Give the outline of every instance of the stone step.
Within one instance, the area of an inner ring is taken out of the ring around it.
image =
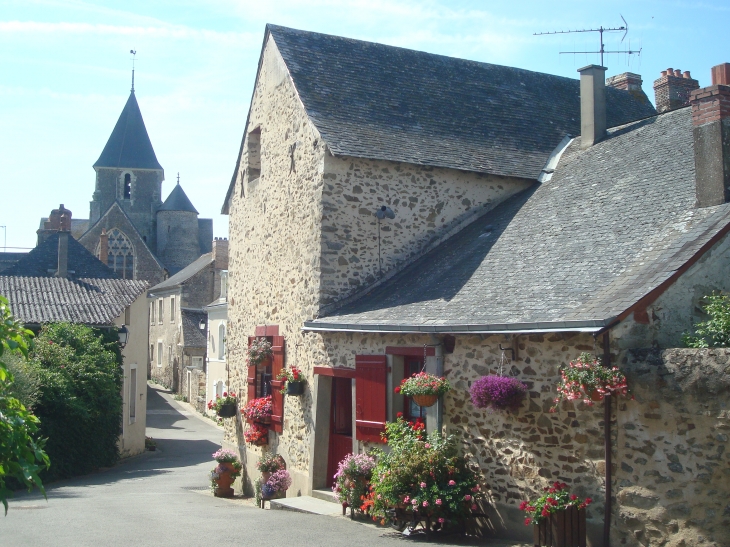
[[[322,515],[342,515],[342,511],[341,506],[327,501],[310,496],[301,496],[297,497],[285,498],[271,500],[269,503],[272,510],[285,510]]]
[[[340,503],[335,493],[330,489],[322,489],[318,490],[312,490],[312,497],[331,502],[340,505]]]

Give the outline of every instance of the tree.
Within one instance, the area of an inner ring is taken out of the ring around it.
[[[13,495],[6,483],[7,478],[14,479],[26,486],[29,491],[34,487],[38,487],[45,497],[45,490],[38,474],[41,469],[50,467],[50,460],[43,450],[45,440],[37,439],[39,421],[11,392],[13,377],[3,360],[4,355],[19,354],[27,358],[31,333],[18,321],[12,315],[8,301],[0,295],[0,499],[7,515],[8,507],[7,499]]]
[[[682,339],[684,346],[692,348],[723,347],[730,347],[730,295],[718,293],[714,293],[704,298],[704,311],[709,317],[707,321],[700,322],[695,325],[694,334],[684,333]]]

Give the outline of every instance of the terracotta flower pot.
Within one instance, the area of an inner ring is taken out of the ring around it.
[[[234,466],[230,463],[219,463],[218,466],[221,470],[217,479],[215,479],[216,486],[213,494],[217,497],[233,497],[234,491],[231,485],[234,481],[233,473],[235,472]]]
[[[590,399],[595,402],[598,402],[603,400],[605,395],[601,394],[598,390],[593,390],[590,395]]]
[[[416,403],[418,405],[422,407],[429,407],[434,405],[438,400],[438,395],[413,395],[413,399]]]

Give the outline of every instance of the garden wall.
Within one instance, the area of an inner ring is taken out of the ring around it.
[[[620,366],[626,373],[635,396],[635,401],[619,401],[617,417],[618,423],[614,459],[614,492],[616,499],[612,531],[612,545],[643,546],[665,545],[673,547],[694,546],[730,546],[730,349],[704,349],[632,350],[622,354]]]

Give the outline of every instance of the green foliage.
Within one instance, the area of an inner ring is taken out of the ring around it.
[[[45,497],[45,491],[38,474],[41,469],[49,466],[49,458],[43,450],[44,441],[38,439],[38,430],[39,420],[12,394],[13,376],[4,362],[9,356],[19,355],[25,358],[28,353],[31,333],[12,317],[8,301],[0,295],[0,499],[7,515],[8,505],[7,500],[12,494],[6,481],[14,481],[22,484],[30,490],[36,485]]]
[[[386,425],[386,438],[391,452],[375,451],[378,461],[372,476],[374,511],[375,516],[385,516],[388,509],[401,506],[409,514],[416,512],[419,516],[445,527],[463,520],[476,508],[475,502],[482,497],[479,485],[479,475],[469,468],[465,459],[457,454],[456,441],[453,436],[442,437],[437,431],[427,436],[420,422],[410,423],[400,418],[396,421]]]
[[[10,393],[15,397],[28,409],[32,411],[40,394],[40,379],[38,371],[22,354],[15,354],[11,353],[3,357],[8,370],[12,375],[13,379],[9,386]]]
[[[686,333],[682,334],[682,342],[684,346],[692,348],[723,347],[730,347],[730,295],[718,293],[714,293],[704,298],[704,311],[710,318],[706,321],[697,323],[694,330],[694,334]]]
[[[47,451],[54,463],[46,477],[57,479],[84,474],[100,467],[107,467],[116,463],[119,457],[118,438],[121,433],[123,376],[121,354],[114,329],[100,332],[83,325],[63,323],[45,325],[37,338],[31,358],[38,368],[42,386],[35,413],[41,418],[41,432],[48,438]]]

